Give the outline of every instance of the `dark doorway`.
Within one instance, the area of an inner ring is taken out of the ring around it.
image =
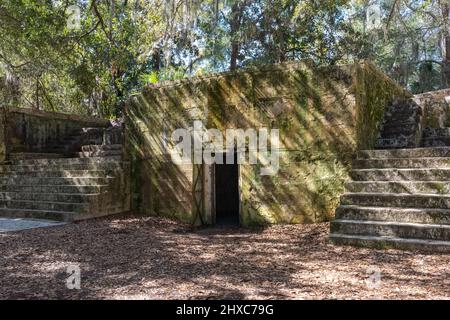
[[[234,164],[226,164],[226,154],[223,154],[223,164],[215,164],[215,197],[216,225],[227,225],[236,226],[240,225],[239,216],[240,201],[239,196],[239,172],[236,152],[234,158]]]

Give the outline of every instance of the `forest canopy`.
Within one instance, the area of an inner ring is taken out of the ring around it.
[[[0,76],[1,104],[45,110],[96,115],[113,118],[121,115],[125,101],[144,86],[162,81],[251,66],[307,59],[318,65],[351,63],[363,59],[369,59],[396,81],[414,93],[450,87],[450,25],[449,0],[384,0],[374,1],[350,0],[92,0],[4,0],[0,4]]]

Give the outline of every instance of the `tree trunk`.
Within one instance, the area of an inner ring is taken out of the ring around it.
[[[445,3],[441,3],[441,9],[443,21],[443,28],[441,31],[441,41],[442,63],[442,80],[445,87],[450,87],[450,37],[449,26],[450,28],[449,18],[450,6],[447,1],[442,1]]]
[[[35,94],[35,108],[33,109],[37,110],[40,110],[39,92],[39,78],[36,79]]]
[[[232,5],[231,16],[230,31],[231,39],[231,43],[230,66],[230,70],[235,70],[237,67],[238,58],[240,46],[238,34],[240,30],[241,26],[241,13],[242,7],[239,5],[241,1],[237,1]]]
[[[443,83],[445,87],[449,87],[450,85],[450,37],[448,36],[443,36],[442,39],[442,59],[443,57],[442,64],[442,75]]]
[[[278,26],[280,26],[277,31],[278,35],[277,38],[278,42],[277,49],[277,57],[278,63],[281,63],[286,61],[286,47],[284,30],[283,26],[283,22],[279,19],[277,17],[277,22]]]

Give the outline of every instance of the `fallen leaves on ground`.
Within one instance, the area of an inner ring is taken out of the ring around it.
[[[133,216],[120,216],[81,222],[55,227],[0,234],[0,299],[252,299],[450,299],[450,255],[392,250],[380,250],[334,246],[328,243],[329,224],[275,226],[261,229],[229,228],[214,228],[194,229],[181,224],[160,218]],[[81,290],[69,290],[66,286],[68,266],[79,266],[81,273]],[[380,270],[379,276],[374,278],[373,270]]]

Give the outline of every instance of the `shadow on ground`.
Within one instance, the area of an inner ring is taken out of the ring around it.
[[[132,216],[124,216],[94,220],[55,227],[0,234],[0,298],[5,299],[264,299],[337,299],[342,298],[365,299],[387,299],[450,298],[450,274],[448,270],[450,255],[421,253],[391,250],[387,251],[333,246],[327,243],[329,224],[277,226],[264,229],[205,229],[195,230],[177,223],[155,218]],[[70,290],[66,288],[67,266],[78,265],[81,271],[81,290]],[[370,271],[375,267],[380,271],[381,281],[373,283]]]

